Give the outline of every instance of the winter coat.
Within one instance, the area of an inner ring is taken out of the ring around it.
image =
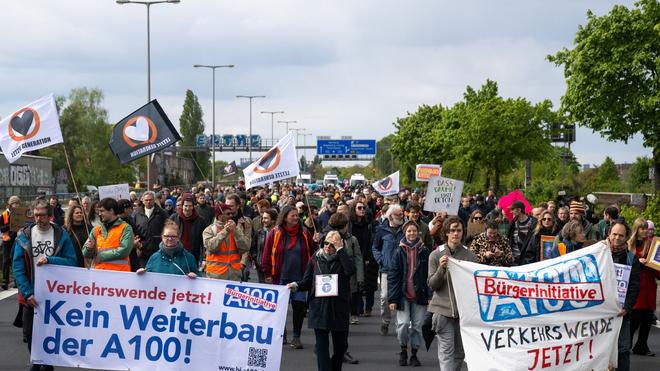
[[[540,261],[541,241],[541,236],[555,236],[559,233],[559,229],[555,228],[549,229],[543,227],[537,232],[533,233],[529,239],[527,244],[521,252],[519,261],[519,265],[527,264],[536,262]]]
[[[196,262],[201,262],[204,256],[204,244],[202,234],[208,224],[206,224],[205,219],[195,213],[195,217],[190,223],[190,230],[189,235],[191,250],[188,251],[195,257]],[[177,224],[179,231],[179,236],[181,239],[183,235],[184,221],[183,217],[178,214],[174,214],[169,218]]]
[[[646,266],[641,266],[640,275],[640,287],[639,294],[633,309],[636,310],[650,310],[655,311],[656,309],[657,285],[656,280],[660,279],[660,272]],[[636,249],[635,254],[637,258],[645,258],[642,254],[644,249],[641,247]]]
[[[341,235],[344,247],[349,255],[353,260],[356,268],[356,274],[352,275],[350,281],[351,293],[355,293],[358,292],[359,287],[363,285],[364,281],[364,262],[360,245],[356,237],[347,232]],[[323,246],[327,233],[333,229],[328,226],[324,232],[325,233],[319,237],[319,246]]]
[[[524,257],[523,251],[529,243],[529,239],[532,237],[534,229],[535,229],[538,222],[538,220],[532,216],[528,216],[531,220],[528,230],[528,232],[521,244],[520,243],[519,250],[520,254],[517,258],[514,254],[514,259],[517,259],[515,264],[521,264],[522,260],[521,257]],[[516,229],[516,224],[517,220],[515,218],[511,223],[507,235],[507,237],[513,249],[516,243],[514,237],[514,232]]]
[[[206,204],[202,204],[204,205],[198,204],[195,208],[196,210],[198,215],[202,217],[205,221],[206,225],[210,225],[213,221],[215,215],[213,207],[211,207],[208,203]]]
[[[252,259],[255,263],[257,270],[261,272],[263,253],[267,237],[270,230],[265,229],[262,227],[254,230],[251,242],[250,254]]]
[[[627,265],[631,265],[631,269],[629,278],[628,287],[623,307],[626,311],[630,314],[637,300],[640,290],[640,276],[641,264],[636,256],[632,257],[632,264],[628,264],[629,258],[627,249],[617,253],[612,252],[613,263]]]
[[[191,272],[199,275],[197,267],[197,260],[191,253],[184,249],[183,245],[179,242],[178,246],[174,247],[172,251],[168,249],[161,243],[157,252],[152,255],[147,263],[145,268],[147,272],[159,273],[177,275],[186,275]]]
[[[152,254],[158,251],[161,240],[161,236],[164,224],[168,217],[167,213],[157,205],[154,205],[154,209],[150,217],[147,217],[143,208],[139,209],[135,214],[135,225],[138,230],[134,233],[139,236],[142,246],[141,250],[142,252],[139,257],[142,266],[144,266]]]
[[[513,256],[511,246],[508,240],[504,237],[498,234],[495,242],[490,242],[485,232],[484,232],[477,235],[473,240],[469,247],[469,248],[477,257],[479,263],[492,266],[507,267],[513,265]],[[501,252],[500,257],[493,256],[489,258],[486,256],[486,252]]]
[[[388,303],[393,303],[397,304],[397,310],[404,310],[404,301],[407,300],[405,293],[409,262],[408,261],[407,247],[399,246],[399,248],[394,252],[391,269],[388,274],[387,278],[388,282]],[[427,283],[430,250],[423,244],[418,249],[414,273],[413,274],[413,284],[416,296],[415,301],[416,304],[426,306],[431,298],[433,294]]]
[[[83,252],[82,252],[84,244],[87,240],[89,234],[92,230],[92,226],[87,224],[87,227],[84,222],[78,225],[72,224],[70,228],[66,229],[72,241],[76,255],[76,267],[85,267]]]
[[[459,317],[454,290],[453,290],[450,276],[447,268],[442,268],[439,263],[440,258],[445,255],[461,260],[477,262],[477,256],[462,245],[456,248],[453,254],[445,243],[431,253],[429,257],[429,266],[427,283],[430,289],[433,290],[433,296],[427,310],[433,313],[438,313],[446,317],[457,318]]]
[[[372,226],[373,225],[369,218],[353,221],[353,234],[357,239],[362,253],[362,257],[364,264],[364,286],[366,290],[375,291],[378,289],[378,275],[379,267],[373,255],[372,248],[373,231]]]
[[[49,207],[51,208],[52,218],[52,222],[61,227],[64,225],[65,212],[62,208],[61,204],[59,202],[54,206],[56,207]]]
[[[348,331],[350,315],[350,300],[351,296],[350,283],[350,277],[356,273],[355,264],[343,247],[338,251],[334,260],[328,261],[322,254],[323,250],[321,248],[309,261],[302,280],[296,283],[299,291],[309,291],[309,297],[308,324],[309,328],[318,329],[340,331]],[[334,297],[315,297],[315,276],[319,274],[338,274],[338,296]]]
[[[389,219],[385,219],[382,223],[377,226],[372,247],[372,252],[380,268],[379,272],[388,273],[391,268],[392,257],[395,250],[399,248],[399,241],[404,237],[401,225],[394,230],[390,226]]]
[[[31,225],[19,231],[14,245],[13,264],[13,268],[16,284],[19,290],[19,303],[26,305],[25,299],[29,298],[34,292],[34,271],[35,263],[32,251],[32,243],[31,236],[32,228],[37,228],[36,225]],[[64,229],[53,223],[50,226],[54,229],[53,234],[55,250],[52,255],[48,257],[48,264],[71,266],[76,266],[76,254],[71,240],[68,233]]]

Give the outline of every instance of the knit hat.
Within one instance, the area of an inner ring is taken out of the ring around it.
[[[8,201],[8,205],[10,205],[16,203],[21,203],[21,201],[19,197],[14,195],[15,196],[11,196]]]
[[[570,206],[569,205],[571,213],[572,212],[576,212],[581,214],[585,214],[586,210],[586,209],[585,205],[581,202],[577,201],[571,201]]]
[[[174,202],[170,199],[168,199],[165,201],[165,205],[167,205],[174,206]]]

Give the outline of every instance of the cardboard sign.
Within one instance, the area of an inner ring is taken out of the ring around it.
[[[10,232],[17,232],[25,227],[26,222],[33,220],[32,211],[31,207],[20,207],[13,209],[10,218]]]
[[[464,183],[463,181],[438,176],[429,178],[426,196],[424,203],[424,210],[435,212],[445,211],[450,215],[457,215]]]
[[[467,236],[474,236],[484,232],[485,230],[485,225],[486,224],[473,222],[468,224],[467,229]]]
[[[424,182],[428,181],[431,177],[440,176],[442,167],[440,165],[432,164],[416,164],[416,181],[420,181]]]
[[[540,261],[553,258],[559,255],[557,253],[554,249],[554,244],[555,236],[541,235],[540,240],[540,252],[539,257]]]
[[[660,271],[660,238],[655,237],[651,243],[646,257],[647,261],[644,265],[655,270]]]
[[[99,197],[100,201],[105,198],[112,198],[116,200],[125,199],[130,199],[129,191],[130,193],[128,184],[114,184],[116,185],[98,186]]]
[[[320,274],[315,276],[315,297],[334,297],[338,296],[338,274]]]

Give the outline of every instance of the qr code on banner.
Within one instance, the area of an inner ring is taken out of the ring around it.
[[[264,368],[267,366],[268,349],[262,348],[258,348],[250,347],[249,350],[248,366],[252,366]]]

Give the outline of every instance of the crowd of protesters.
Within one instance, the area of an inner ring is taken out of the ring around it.
[[[517,266],[553,258],[602,240],[610,247],[614,262],[632,266],[627,296],[620,315],[624,318],[618,346],[620,371],[629,369],[629,354],[654,355],[647,342],[656,307],[656,283],[660,273],[643,265],[654,234],[654,223],[640,218],[630,223],[620,218],[617,205],[606,206],[601,220],[579,197],[559,205],[554,199],[536,206],[528,215],[525,204],[518,200],[502,211],[492,190],[484,195],[464,195],[457,215],[424,212],[424,194],[404,190],[386,198],[369,187],[323,187],[313,190],[288,183],[247,190],[242,182],[234,186],[177,188],[131,194],[129,199],[72,199],[64,209],[55,195],[32,202],[33,219],[18,231],[9,230],[12,210],[26,203],[16,196],[10,197],[0,220],[0,231],[3,235],[3,290],[15,285],[19,290],[20,311],[15,323],[24,329],[24,340],[30,347],[32,321],[38,300],[34,295],[33,265],[55,264],[149,274],[162,273],[240,281],[252,280],[291,288],[292,332],[285,331],[282,344],[303,350],[302,327],[306,318],[315,335],[315,350],[319,370],[340,370],[343,364],[360,362],[348,349],[350,328],[360,323],[360,317],[372,317],[376,296],[379,300],[379,334],[388,335],[392,323],[400,349],[398,365],[421,366],[416,352],[424,345],[423,331],[426,326],[436,337],[440,370],[459,370],[464,360],[458,310],[447,266],[448,257],[494,266]],[[314,276],[321,274],[337,274],[337,292],[335,296],[320,296],[315,293]],[[33,370],[52,370],[52,366],[34,365]],[[12,268],[15,282],[10,282]]]

